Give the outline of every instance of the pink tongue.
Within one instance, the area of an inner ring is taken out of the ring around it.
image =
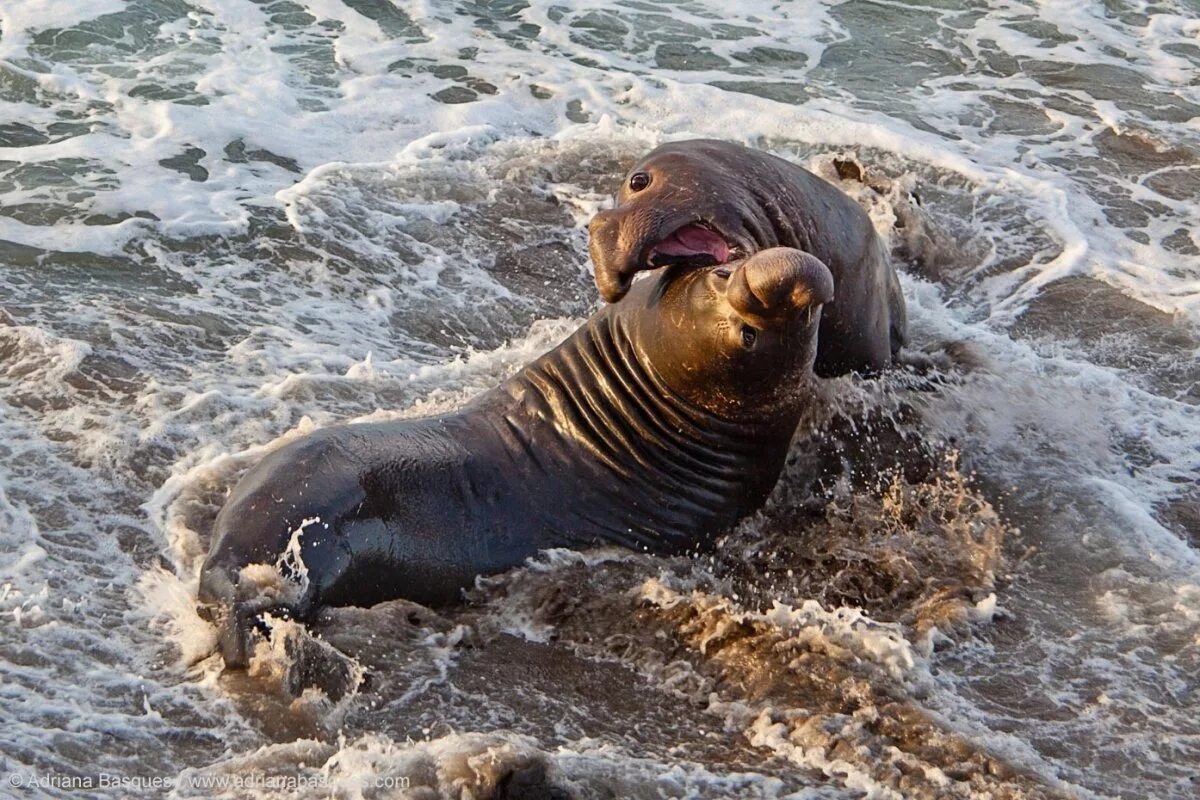
[[[686,225],[655,246],[657,252],[671,256],[687,256],[703,254],[711,254],[718,263],[724,263],[730,259],[729,247],[721,236],[703,227],[696,225]]]

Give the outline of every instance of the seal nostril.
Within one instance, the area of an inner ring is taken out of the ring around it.
[[[637,172],[632,175],[629,180],[629,186],[631,191],[638,192],[643,190],[649,186],[651,182],[651,178],[649,174],[644,172]]]

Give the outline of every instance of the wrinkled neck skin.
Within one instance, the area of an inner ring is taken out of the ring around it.
[[[497,426],[515,463],[528,464],[553,486],[562,481],[561,494],[551,499],[555,514],[572,513],[580,531],[597,531],[602,541],[655,552],[682,552],[705,545],[761,506],[775,485],[807,396],[801,380],[790,381],[793,389],[756,408],[745,404],[718,412],[702,406],[672,386],[653,362],[656,356],[645,347],[646,320],[653,315],[629,308],[647,293],[635,291],[625,302],[605,308],[558,348],[534,362],[497,391],[491,401],[503,404],[496,410],[508,424]],[[569,539],[542,546],[582,546],[590,542]]]
[[[606,337],[619,344],[619,356],[604,365],[609,373],[637,376],[657,410],[684,431],[714,448],[778,439],[781,435],[789,439],[810,395],[802,376],[813,359],[815,347],[799,347],[775,363],[776,373],[766,377],[761,371],[726,369],[718,361],[717,368],[698,374],[698,369],[679,360],[679,331],[672,325],[664,324],[664,314],[607,314],[589,327],[593,337]],[[711,354],[694,355],[696,362],[713,362]]]

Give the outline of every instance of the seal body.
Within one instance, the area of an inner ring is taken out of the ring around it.
[[[707,269],[675,267],[639,284],[624,299],[601,310],[567,340],[458,412],[430,418],[330,427],[278,449],[243,476],[215,521],[212,548],[201,572],[200,601],[216,610],[226,664],[243,665],[257,619],[265,610],[307,620],[321,605],[367,605],[399,597],[433,605],[455,600],[476,576],[512,568],[543,548],[614,544],[663,554],[702,548],[765,500],[780,474],[790,441],[807,400],[821,307],[834,291],[829,270],[814,257],[779,248],[739,263]],[[261,580],[264,569],[281,577],[275,584]]]
[[[605,299],[613,303],[625,294],[635,273],[672,264],[712,265],[735,260],[780,245],[812,254],[828,266],[835,281],[835,298],[824,307],[815,370],[822,378],[853,372],[874,373],[891,365],[906,339],[905,305],[896,274],[865,211],[838,189],[806,170],[783,159],[732,143],[714,140],[690,140],[658,146],[631,169],[616,195],[616,208],[598,213],[589,225],[590,247],[598,288]]]

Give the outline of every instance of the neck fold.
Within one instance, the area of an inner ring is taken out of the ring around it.
[[[528,412],[553,426],[566,452],[584,450],[608,475],[600,487],[616,487],[617,496],[604,499],[616,519],[604,518],[622,530],[610,533],[609,539],[628,545],[662,551],[701,543],[687,540],[722,532],[761,504],[777,480],[795,424],[795,414],[776,414],[733,421],[711,413],[673,392],[645,360],[617,313],[599,313],[558,348],[530,365],[510,386],[509,395],[520,394]]]

